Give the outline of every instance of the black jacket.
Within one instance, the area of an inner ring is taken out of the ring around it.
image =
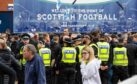
[[[125,46],[127,49],[127,53],[129,65],[135,65],[135,61],[137,57],[137,45],[133,44],[134,43],[130,43]]]
[[[16,60],[14,56],[11,52],[12,51],[10,51],[7,49],[0,49],[0,62],[1,62],[11,67],[15,70],[19,70],[20,69],[20,65],[18,61]]]
[[[53,44],[52,44],[50,48],[52,52],[53,57],[56,59],[57,59],[61,50],[61,48],[60,44],[55,43]]]
[[[0,49],[0,75],[1,81],[0,79],[0,84],[6,84],[3,82],[8,80],[4,78],[6,77],[3,75],[7,74],[9,77],[9,83],[7,84],[14,84],[16,76],[17,76],[16,73],[17,71],[17,74],[20,69],[20,66],[18,62],[13,55],[8,49]]]
[[[57,60],[59,55],[61,51],[61,47],[60,44],[55,43],[53,44],[52,44],[50,48],[52,53],[52,58],[50,59],[55,59],[54,69],[55,68],[56,69]]]
[[[110,52],[109,56],[108,65],[111,64],[113,64],[113,50],[116,46],[117,47],[118,42],[111,41],[110,44]]]

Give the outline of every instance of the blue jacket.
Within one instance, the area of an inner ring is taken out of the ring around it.
[[[45,69],[44,64],[42,58],[38,55],[36,54],[32,60],[31,61],[27,61],[26,65],[25,66],[25,84],[46,84]]]

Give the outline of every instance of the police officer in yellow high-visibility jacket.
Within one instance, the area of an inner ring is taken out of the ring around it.
[[[48,67],[52,66],[51,65],[51,50],[48,48],[42,48],[39,50],[39,54],[43,59],[44,65]]]
[[[113,50],[113,67],[112,65],[113,73],[112,80],[112,84],[117,84],[119,80],[122,81],[128,78],[128,63],[127,50],[123,45],[123,39],[120,39],[118,44],[117,47],[116,46]]]
[[[97,44],[93,43],[92,42],[89,46],[93,48],[94,52],[94,55],[97,59],[98,57],[98,48]]]
[[[97,42],[98,50],[98,59],[100,59],[102,63],[101,62],[100,72],[101,80],[102,84],[109,84],[109,80],[108,67],[108,62],[109,56],[110,52],[109,54],[110,48],[110,46],[108,42],[106,42],[105,36],[101,36],[103,37],[100,37],[100,42]]]
[[[30,43],[30,36],[29,35],[25,33],[25,35],[24,33],[21,37],[21,40],[18,46],[18,50],[17,48],[18,52],[18,54],[16,58],[19,59],[21,66],[22,64],[22,69],[17,73],[18,77],[18,84],[24,84],[24,73],[26,60],[23,58],[23,49],[24,45],[25,45]]]
[[[52,56],[51,51],[49,48],[45,48],[45,46],[43,42],[41,41],[38,42],[39,55],[42,57],[43,61],[44,64],[46,69],[45,68],[46,80],[47,83],[45,84],[51,84],[52,80],[51,81],[52,76],[51,78],[52,74],[52,58],[53,60]]]
[[[75,48],[71,46],[72,42],[73,41],[69,38],[65,38],[63,39],[64,43],[64,47],[62,49],[60,56],[59,55],[57,66],[59,70],[59,75],[58,84],[75,84],[75,80],[76,68],[75,70],[76,66],[76,52]]]
[[[25,66],[26,62],[26,61],[23,57],[19,60],[23,68]],[[25,46],[22,46],[20,50],[20,55],[23,55],[23,47]]]
[[[84,47],[83,43],[82,45],[82,40],[81,35],[76,36],[78,37],[73,38],[74,43],[77,54],[76,54],[78,58],[79,59],[76,59],[78,62],[76,66],[77,73],[76,74],[76,84],[82,84],[82,77],[80,69],[80,66],[82,58],[82,50]]]
[[[44,64],[46,69],[45,68],[46,72],[45,70],[47,84],[51,84],[51,79],[50,81],[51,77],[51,50],[48,48],[42,48],[39,50],[39,54],[43,59]]]
[[[29,35],[25,33],[25,35],[24,33],[21,37],[21,41],[19,45],[20,47],[19,54],[21,54],[17,57],[19,57],[20,64],[21,62],[22,67],[24,67],[26,63],[26,61],[23,57],[23,51],[24,45],[31,43],[30,42],[30,36]]]
[[[91,35],[90,38],[91,42],[89,46],[93,48],[94,52],[94,55],[97,59],[98,57],[98,48],[96,40],[96,38]]]
[[[78,58],[77,60],[80,64],[82,57],[82,53],[81,55],[82,51],[82,49],[86,46],[82,44],[82,39],[80,35],[79,35],[75,38],[73,38],[73,42],[75,46],[74,47],[76,48],[77,56]]]

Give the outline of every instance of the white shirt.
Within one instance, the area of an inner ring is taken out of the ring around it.
[[[101,78],[100,80],[99,70],[101,61],[100,61],[97,59],[93,59],[93,60],[86,64],[83,62],[81,64],[81,71],[83,84],[101,84]]]

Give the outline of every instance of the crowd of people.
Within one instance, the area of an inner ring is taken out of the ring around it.
[[[119,81],[122,81],[137,74],[137,33],[132,32],[116,33],[102,33],[100,30],[92,31],[89,33],[74,33],[69,31],[69,28],[65,28],[63,33],[28,33],[14,34],[0,33],[0,84],[118,84]]]

